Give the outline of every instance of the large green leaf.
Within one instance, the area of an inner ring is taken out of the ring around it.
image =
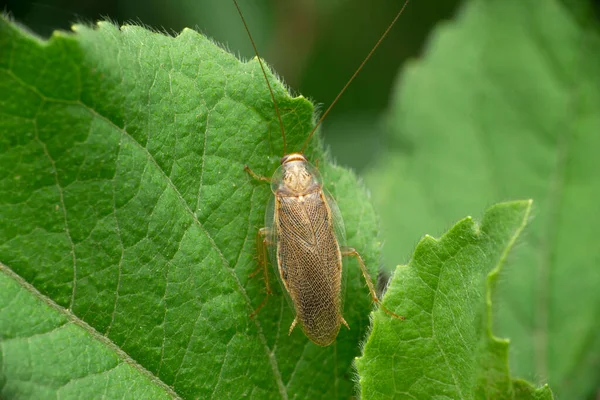
[[[560,399],[580,399],[595,393],[600,377],[600,267],[600,215],[599,211],[600,131],[600,39],[596,31],[580,25],[581,20],[559,1],[511,0],[473,0],[467,2],[457,20],[442,27],[435,33],[423,59],[404,72],[398,83],[398,93],[390,114],[393,136],[387,152],[368,179],[382,218],[382,225],[387,243],[384,252],[387,261],[394,264],[406,259],[416,238],[425,232],[435,235],[461,216],[504,199],[533,198],[535,203],[531,228],[508,270],[502,273],[497,292],[494,334],[511,339],[511,374],[541,383],[548,382]]]
[[[357,362],[363,399],[399,398],[416,399],[448,398],[457,399],[551,399],[552,395],[548,387],[537,390],[525,382],[515,383],[509,374],[507,360],[508,344],[493,337],[491,333],[491,305],[489,296],[499,272],[530,217],[531,200],[496,205],[487,211],[480,226],[475,225],[469,216],[452,227],[439,241],[428,235],[420,241],[409,264],[397,267],[384,300],[387,306],[406,317],[405,323],[398,323],[382,311],[376,311],[372,330],[361,357]]]
[[[344,316],[352,330],[342,330],[335,345],[323,349],[309,342],[299,329],[287,334],[293,315],[279,288],[254,320],[248,317],[264,298],[264,282],[248,277],[255,268],[255,233],[262,223],[270,188],[250,178],[243,168],[246,163],[260,174],[272,174],[283,151],[278,121],[257,60],[242,62],[191,29],[173,38],[133,26],[119,28],[102,22],[95,29],[77,25],[75,34],[57,32],[46,43],[5,20],[0,20],[0,261],[0,273],[0,397],[53,398],[76,385],[75,398],[91,398],[98,393],[110,393],[112,397],[176,395],[186,398],[349,398],[355,389],[351,364],[367,326],[370,299],[355,263],[347,264],[347,298]],[[363,253],[373,273],[377,270],[378,246],[374,211],[353,174],[331,165],[318,143],[307,155],[317,158],[327,186],[337,197],[346,222],[349,243]],[[298,150],[312,124],[313,105],[302,97],[292,98],[269,73],[287,130],[288,150]]]

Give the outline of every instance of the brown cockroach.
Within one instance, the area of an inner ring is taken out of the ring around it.
[[[281,160],[281,164],[270,179],[256,174],[246,165],[244,169],[255,179],[271,183],[272,200],[267,207],[265,222],[266,227],[259,230],[257,234],[258,257],[264,276],[267,296],[250,317],[254,317],[266,302],[271,292],[268,275],[267,247],[272,248],[272,260],[294,307],[296,315],[289,329],[289,335],[298,323],[307,337],[317,345],[326,346],[334,342],[342,324],[349,328],[342,315],[342,256],[356,257],[373,300],[385,312],[396,319],[405,319],[386,309],[380,302],[365,264],[360,254],[353,248],[343,246],[345,234],[343,222],[335,201],[324,189],[318,169],[307,160],[303,153],[313,134],[334,105],[388,33],[407,5],[409,0],[405,1],[404,5],[366,58],[313,128],[299,153],[287,153],[284,128],[275,98],[263,64],[237,1],[233,0],[250,39],[267,84],[281,128],[284,147],[284,155]]]

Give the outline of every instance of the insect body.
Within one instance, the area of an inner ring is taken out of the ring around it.
[[[267,246],[272,249],[272,260],[276,265],[281,280],[292,301],[296,316],[289,329],[289,335],[298,323],[307,337],[317,345],[326,346],[334,341],[342,324],[349,328],[342,315],[342,256],[352,256],[357,259],[373,300],[380,305],[381,309],[394,318],[403,319],[381,305],[362,257],[355,249],[344,247],[345,234],[342,220],[334,200],[323,188],[319,172],[302,153],[290,153],[283,156],[281,164],[271,179],[256,174],[246,165],[245,170],[256,179],[270,182],[274,198],[267,210],[265,221],[267,227],[259,230],[257,236],[258,253],[265,280],[267,295],[252,316],[262,308],[271,293],[268,276],[267,261]],[[233,0],[251,40],[268,86],[281,127],[285,153],[285,133],[275,98],[262,63],[236,0]],[[330,106],[308,136],[304,145],[304,149],[320,123],[330,110]],[[381,42],[408,2],[407,0],[402,9],[375,47]],[[373,50],[351,79],[351,81],[371,55]],[[349,81],[336,100],[350,83]]]
[[[342,280],[342,255],[338,239],[334,231],[335,205],[325,194],[318,171],[301,154],[293,153],[284,157],[280,166],[273,176],[271,185],[274,195],[274,207],[271,237],[275,239],[277,264],[282,281],[294,304],[296,316],[289,331],[299,322],[305,334],[315,343],[324,346],[334,342],[341,324],[348,325],[342,316],[341,292]]]

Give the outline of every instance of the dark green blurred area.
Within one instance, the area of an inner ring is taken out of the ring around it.
[[[403,4],[401,0],[373,0],[369,2],[353,0],[240,0],[240,6],[248,23],[262,57],[266,59],[296,94],[302,94],[321,106],[322,110],[329,105],[381,35]],[[407,60],[417,57],[429,33],[438,22],[452,16],[460,0],[438,0],[434,3],[412,0],[390,34],[326,119],[322,130],[335,158],[340,163],[361,170],[375,159],[383,146],[380,118],[387,108],[391,90],[400,67]],[[109,19],[120,24],[133,22],[175,34],[185,27],[193,27],[245,58],[251,58],[254,54],[246,33],[231,0],[148,0],[56,0],[36,1],[10,0],[1,5],[16,20],[46,38],[56,29],[69,30],[73,22],[92,23],[100,19]]]

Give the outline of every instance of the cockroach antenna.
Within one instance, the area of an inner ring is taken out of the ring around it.
[[[302,148],[301,153],[305,153],[304,152],[312,136],[336,103],[368,61],[385,38],[396,22],[404,11],[408,4],[410,0],[406,0],[400,10],[387,28],[363,61],[351,77],[338,94],[331,104],[322,115],[308,136]]]
[[[240,17],[250,40],[256,56],[258,60],[270,93],[279,122],[281,130],[283,142],[283,153],[284,157],[287,153],[286,148],[286,139],[284,127],[277,102],[276,101],[272,87],[266,73],[266,71],[260,57],[255,43],[249,29],[244,17],[238,4],[237,0],[233,0],[234,3]]]

